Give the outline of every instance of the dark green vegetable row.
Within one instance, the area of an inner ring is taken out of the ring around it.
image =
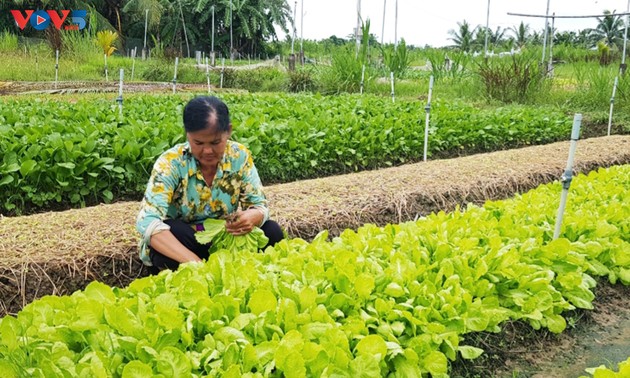
[[[184,141],[181,119],[182,107],[192,96],[139,95],[125,98],[123,119],[118,114],[118,108],[111,96],[88,96],[76,102],[35,98],[12,98],[0,100],[0,212],[12,214],[56,208],[66,208],[123,198],[140,198],[153,164],[158,155],[172,145]],[[352,95],[330,97],[310,95],[262,94],[258,95],[226,95],[222,97],[230,107],[234,128],[233,138],[251,148],[263,183],[284,182],[397,165],[423,159],[425,105],[419,101],[399,100],[395,103],[386,98]],[[568,138],[571,120],[559,112],[516,106],[481,111],[463,103],[433,103],[428,151],[430,156],[449,156],[551,142]]]

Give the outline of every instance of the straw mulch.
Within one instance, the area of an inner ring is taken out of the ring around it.
[[[311,238],[322,230],[329,230],[331,235],[337,235],[345,228],[356,228],[365,223],[397,223],[440,210],[452,210],[456,206],[509,197],[560,177],[566,165],[569,142],[496,152],[446,160],[438,160],[379,170],[270,186],[265,189],[272,207],[272,216],[294,237]],[[82,209],[25,216],[0,218],[0,316],[15,312],[32,300],[45,294],[66,294],[84,287],[92,280],[99,280],[115,286],[124,286],[135,278],[147,274],[137,259],[137,235],[134,225],[138,202],[125,202]],[[630,136],[612,136],[578,141],[574,172],[585,172],[602,167],[630,163]]]

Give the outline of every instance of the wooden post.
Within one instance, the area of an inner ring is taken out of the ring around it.
[[[295,71],[295,64],[296,58],[295,54],[290,54],[289,57],[288,61],[289,71]]]

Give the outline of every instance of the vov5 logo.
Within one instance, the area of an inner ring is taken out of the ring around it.
[[[86,27],[86,22],[87,10],[61,10],[59,14],[56,10],[36,10],[24,10],[25,15],[19,10],[10,10],[18,27],[23,31],[29,21],[32,27],[37,30],[45,30],[51,23],[59,30],[63,29],[66,30],[81,30]],[[64,23],[68,18],[70,14],[70,25],[64,25]]]

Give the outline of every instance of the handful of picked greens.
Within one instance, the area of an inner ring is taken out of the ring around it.
[[[204,244],[212,242],[209,252],[213,253],[221,249],[225,249],[231,252],[246,251],[256,252],[268,244],[268,239],[260,228],[256,227],[248,234],[235,236],[229,233],[225,228],[226,220],[218,219],[206,219],[203,223],[205,230],[195,233],[195,237],[199,243]]]

